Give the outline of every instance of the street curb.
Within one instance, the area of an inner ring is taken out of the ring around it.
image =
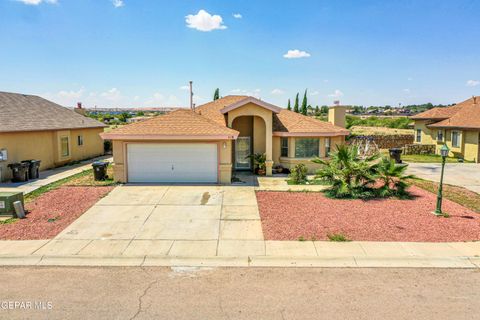
[[[325,268],[451,268],[480,269],[480,258],[474,257],[450,257],[446,258],[418,257],[393,258],[383,257],[282,257],[259,256],[237,257],[179,257],[149,256],[129,257],[123,256],[107,257],[85,256],[0,256],[0,266],[90,266],[105,267],[109,266],[128,267],[153,267],[157,266],[162,267],[265,267],[300,268],[316,267]]]

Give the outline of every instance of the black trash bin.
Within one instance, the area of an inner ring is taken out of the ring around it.
[[[390,158],[391,159],[392,159],[396,162],[394,163],[400,164],[402,163],[401,156],[403,150],[401,149],[403,148],[391,148],[390,150],[389,148]]]
[[[12,170],[13,179],[12,177],[12,182],[23,182],[28,181],[28,175],[29,165],[26,163],[12,163],[7,166]]]
[[[93,162],[92,165],[94,173],[94,179],[97,181],[102,181],[106,179],[107,177],[107,168],[109,164],[108,162],[96,161],[97,162]]]
[[[38,179],[39,177],[39,169],[41,161],[39,160],[25,160],[20,162],[28,164],[29,167],[28,168],[29,179]]]

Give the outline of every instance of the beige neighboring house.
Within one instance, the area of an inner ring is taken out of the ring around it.
[[[450,155],[470,161],[479,162],[480,156],[480,150],[479,146],[480,138],[480,96],[476,96],[449,107],[435,108],[426,111],[411,117],[415,124],[415,144],[434,145],[437,154],[440,154],[440,149],[445,143],[450,149]]]
[[[95,157],[103,154],[103,142],[99,135],[104,129],[105,125],[93,119],[84,116],[74,111],[37,96],[14,93],[0,92],[0,181],[7,181],[11,179],[11,171],[8,167],[8,164],[32,159],[41,160],[40,170],[56,167],[74,161]]]
[[[102,134],[102,138],[113,140],[114,171],[115,179],[122,182],[147,183],[173,183],[177,182],[200,183],[215,183],[230,184],[233,171],[253,170],[252,161],[247,157],[254,153],[266,153],[266,174],[272,176],[272,167],[277,164],[289,169],[299,163],[305,163],[312,172],[316,165],[309,161],[315,157],[326,157],[335,145],[344,143],[348,130],[344,129],[346,107],[338,106],[330,108],[329,119],[332,123],[321,121],[289,111],[253,97],[245,96],[228,96],[197,107],[194,111],[187,109],[178,110],[165,115],[125,126]]]

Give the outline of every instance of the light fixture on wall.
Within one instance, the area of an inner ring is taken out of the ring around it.
[[[226,149],[227,147],[227,143],[225,142],[223,142],[223,149]]]

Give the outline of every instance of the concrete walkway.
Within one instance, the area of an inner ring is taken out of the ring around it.
[[[170,266],[223,266],[318,267],[427,267],[480,268],[480,242],[458,243],[341,242],[313,241],[264,241],[254,187],[236,186],[147,186],[125,185],[115,189],[52,240],[22,241],[0,241],[0,265],[67,265]]]
[[[106,160],[111,162],[113,159],[109,156],[103,156],[88,160],[87,160],[75,165],[69,166],[65,166],[48,170],[42,171],[39,173],[40,178],[26,182],[10,183],[0,183],[0,191],[18,191],[27,194],[41,187],[79,173],[85,170],[91,169],[91,163],[95,161],[102,160]]]
[[[447,163],[445,166],[444,183],[464,187],[475,192],[480,193],[480,164],[466,163]],[[439,182],[441,171],[441,164],[435,163],[427,164],[429,163],[408,163],[408,174],[412,174],[420,178],[433,181]]]

